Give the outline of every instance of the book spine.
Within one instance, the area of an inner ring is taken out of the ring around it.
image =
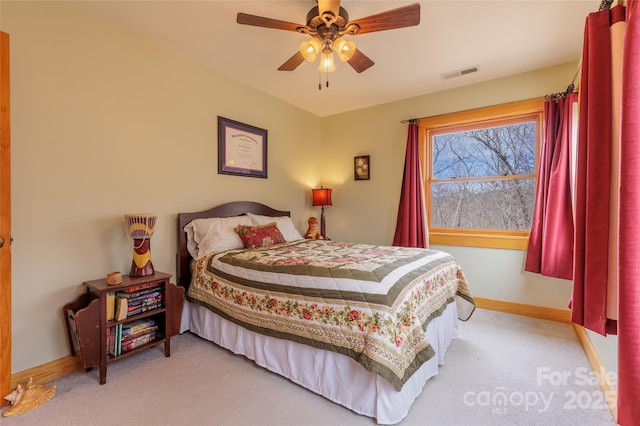
[[[113,326],[108,329],[109,333],[109,337],[108,352],[111,356],[116,356],[116,352],[115,348],[116,344],[116,338],[117,326]]]
[[[154,340],[155,336],[155,332],[145,336],[142,336],[138,339],[122,345],[122,349],[121,347],[123,353],[144,345]]]
[[[121,355],[121,348],[122,328],[122,324],[119,324],[115,327],[117,328],[116,335],[116,355]]]
[[[156,331],[158,327],[156,326],[151,326],[133,334],[123,335],[122,339],[122,343],[138,338],[138,337],[146,335],[152,333]]]
[[[162,297],[160,295],[156,296],[142,299],[135,299],[137,300],[129,299],[121,299],[123,300],[127,300],[128,306],[134,306],[147,305],[157,303],[162,301]]]
[[[139,291],[152,288],[158,287],[162,286],[160,282],[152,282],[150,283],[142,284],[140,285],[127,288],[124,292],[131,294]]]
[[[144,300],[155,297],[161,297],[162,295],[161,291],[155,290],[157,291],[154,291],[135,296],[130,297],[127,299],[131,302],[142,300]]]
[[[157,303],[155,304],[143,306],[135,307],[133,308],[136,308],[128,312],[128,316],[132,316],[141,313],[145,312],[162,307],[162,303]]]
[[[114,319],[115,311],[115,292],[108,292],[106,298],[106,317],[107,321],[113,320]]]
[[[128,309],[128,302],[126,298],[123,298],[116,296],[115,309],[115,319],[118,321],[123,320],[127,317]]]
[[[122,342],[121,345],[123,347],[130,346],[138,342],[149,339],[149,337],[155,337],[155,331],[151,331],[143,335],[140,335],[132,339],[127,340]]]
[[[145,319],[139,320],[126,323],[123,326],[123,332],[128,333],[129,333],[137,329],[137,330],[142,329],[149,326],[155,325],[155,321],[151,318],[147,318]]]
[[[142,298],[147,295],[153,293],[160,293],[161,291],[161,286],[151,288],[147,289],[130,293],[124,291],[120,291],[116,292],[116,296],[127,298],[129,299]]]
[[[106,330],[106,351],[108,355],[110,353],[111,341],[111,328],[107,327]]]
[[[146,319],[125,324],[122,328],[122,334],[126,336],[127,335],[135,333],[140,331],[148,327],[155,325],[155,320],[148,318],[150,319]]]

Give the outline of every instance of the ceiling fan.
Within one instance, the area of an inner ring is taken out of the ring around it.
[[[339,0],[316,0],[317,5],[308,12],[306,25],[299,24],[243,13],[237,13],[237,24],[249,25],[290,31],[294,31],[311,36],[311,40],[302,42],[298,51],[277,69],[281,71],[293,71],[304,61],[314,62],[319,54],[321,59],[319,69],[328,72],[335,70],[333,55],[334,51],[341,61],[348,63],[356,72],[360,73],[373,66],[374,62],[357,48],[354,42],[346,40],[343,36],[353,36],[367,33],[414,26],[420,24],[420,4],[418,3],[394,9],[349,22],[348,12],[341,6]]]

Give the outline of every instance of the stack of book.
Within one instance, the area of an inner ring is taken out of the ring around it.
[[[157,326],[154,320],[150,318],[147,318],[127,323],[116,325],[110,328],[110,335],[108,339],[109,345],[109,353],[113,356],[118,356],[131,350],[155,340],[156,334]]]
[[[115,319],[119,321],[131,316],[157,308],[162,307],[163,301],[161,283],[150,283],[144,285],[133,287],[123,291],[117,291],[115,294]]]

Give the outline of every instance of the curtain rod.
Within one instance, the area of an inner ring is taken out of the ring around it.
[[[578,74],[581,68],[582,63],[582,59],[580,61],[577,68],[573,78],[571,82],[567,88],[566,91],[562,92],[555,93],[548,95],[545,96],[545,99],[548,100],[562,98],[566,97],[568,94],[573,92],[575,88],[575,84],[574,84]],[[607,1],[609,0],[605,0],[603,1]]]
[[[413,118],[409,119],[405,119],[400,121],[400,123],[405,124],[419,121],[421,119],[419,118]]]
[[[563,98],[574,91],[575,87],[574,83],[580,70],[582,63],[582,59],[578,65],[576,72],[571,82],[567,88],[566,91],[562,92],[555,93],[545,96],[545,100],[550,100],[554,99]],[[602,0],[599,7],[599,11],[610,10],[614,1],[615,0]],[[617,5],[623,4],[623,0],[617,0]]]

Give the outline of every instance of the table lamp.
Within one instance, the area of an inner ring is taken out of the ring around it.
[[[332,190],[328,188],[323,188],[322,185],[320,189],[312,189],[313,206],[321,206],[321,228],[320,232],[323,238],[326,239],[326,232],[325,217],[324,206],[327,205],[332,206]]]

